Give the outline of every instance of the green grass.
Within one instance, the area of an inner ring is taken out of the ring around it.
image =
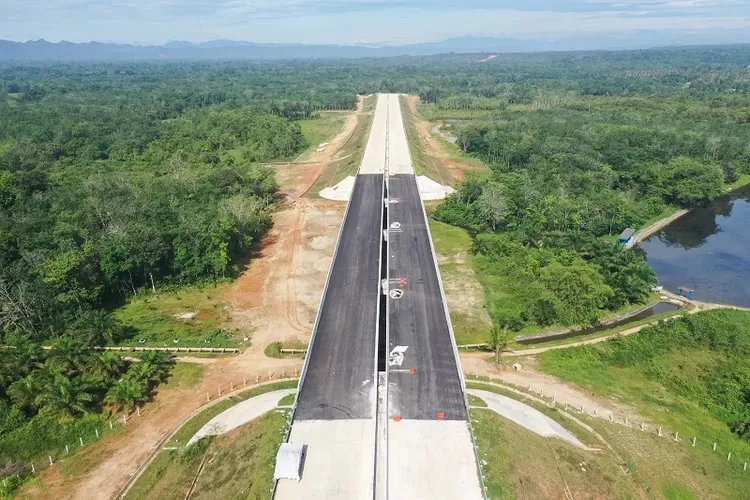
[[[336,184],[348,176],[354,176],[358,171],[367,141],[373,118],[377,96],[373,95],[364,98],[362,114],[353,133],[341,149],[337,156],[339,159],[331,162],[317,179],[310,192],[317,193],[322,189]]]
[[[167,291],[154,293],[146,292],[132,298],[123,306],[114,311],[113,315],[127,327],[135,331],[132,338],[119,344],[127,346],[209,347],[245,347],[250,344],[242,339],[252,336],[249,330],[231,330],[227,328],[229,317],[226,306],[219,298],[228,285],[219,284],[194,287],[185,287],[175,291]]]
[[[638,489],[625,474],[621,472],[615,457],[610,452],[594,452],[582,450],[560,440],[542,437],[510,421],[504,419],[489,409],[472,409],[470,412],[477,443],[479,457],[483,462],[488,498],[493,499],[532,498],[566,498],[566,489],[576,498],[638,498]]]
[[[437,221],[430,221],[430,228],[442,278],[445,286],[452,324],[457,344],[486,343],[491,326],[491,320],[483,309],[485,301],[484,295],[485,291],[479,283],[472,267],[473,257],[470,253],[472,242],[471,236],[466,230]],[[472,292],[476,299],[475,303],[467,300]]]
[[[294,404],[295,398],[295,394],[289,394],[280,399],[279,403],[278,401],[278,406],[290,406]]]
[[[200,383],[204,373],[204,365],[193,363],[179,362],[174,365],[170,373],[170,376],[165,385],[165,387],[179,389],[195,387]]]
[[[692,448],[689,437],[676,441],[670,437],[660,437],[654,432],[644,432],[635,427],[627,427],[591,417],[586,419],[586,423],[592,427],[610,443],[625,462],[630,472],[630,476],[650,498],[665,498],[747,500],[750,483],[747,473],[743,473],[741,463],[727,462],[725,453],[711,451],[711,443],[699,440],[697,446]]]
[[[125,498],[159,498],[165,500],[181,500],[196,476],[201,462],[205,459],[204,466],[191,496],[195,499],[231,498],[266,499],[273,484],[273,469],[276,453],[281,442],[286,424],[286,413],[273,411],[222,436],[204,439],[187,450],[174,450],[162,452],[133,487]]]
[[[282,353],[281,349],[307,349],[308,345],[306,343],[299,341],[285,341],[283,342],[274,342],[267,345],[264,352],[266,356],[274,358],[305,358],[305,353]]]
[[[732,384],[719,377],[736,377],[735,384],[742,384],[741,349],[747,349],[747,325],[749,314],[736,311],[710,311],[673,321],[657,328],[652,327],[619,341],[544,353],[540,356],[541,368],[546,372],[573,383],[593,394],[629,405],[641,415],[672,432],[679,431],[685,442],[696,435],[699,444],[693,450],[693,459],[705,462],[703,474],[711,477],[711,484],[725,491],[740,491],[741,485],[749,492],[750,476],[742,474],[741,463],[750,460],[750,442],[737,438],[728,428],[726,419],[735,419],[731,412],[742,412],[742,403],[734,400]],[[731,450],[734,456],[731,462],[726,462],[726,454]],[[719,452],[713,453],[710,447],[715,441]]]
[[[473,407],[487,407],[487,405],[485,401],[478,397],[473,395],[468,395],[468,397],[469,405]]]
[[[585,460],[589,473],[607,467],[611,472],[599,477],[600,481],[619,485],[608,494],[593,495],[597,498],[638,498],[637,492],[644,492],[648,498],[674,498],[678,499],[707,498],[747,499],[746,493],[750,479],[741,471],[741,462],[727,464],[725,452],[711,452],[711,444],[704,439],[694,448],[686,436],[679,443],[668,437],[658,437],[655,432],[644,432],[635,427],[627,427],[598,418],[580,414],[576,416],[600,434],[622,459],[630,474],[626,476],[611,466],[619,464],[619,460],[605,449],[593,456],[608,459],[597,464],[590,459]],[[556,409],[543,405],[504,389],[479,382],[469,381],[466,387],[486,390],[502,394],[532,406],[574,433],[587,446],[603,448],[595,436],[579,425],[569,420]],[[504,424],[502,418],[492,424],[491,431],[494,439],[505,438],[502,444],[504,452],[514,457],[525,452],[515,450],[525,445],[521,440],[514,446],[512,436],[507,435],[501,428]],[[480,436],[484,422],[480,419],[474,426],[481,458],[490,462],[509,460],[486,452],[485,438]],[[524,430],[526,434],[525,446],[542,452],[545,447],[539,437]],[[525,483],[525,493],[538,485]],[[485,410],[472,410],[472,419]],[[529,471],[519,470],[517,474],[528,475]],[[511,466],[510,481],[514,479],[514,470]],[[543,467],[543,464],[529,465],[523,467]],[[516,429],[514,436],[522,432]]]
[[[330,140],[343,126],[346,120],[347,115],[351,113],[346,111],[320,111],[317,118],[298,121],[303,133],[309,144],[309,150],[314,151],[321,144]]]
[[[668,500],[697,500],[697,497],[684,487],[679,485],[666,485],[663,487],[663,491],[664,497]]]
[[[283,432],[287,424],[287,411],[283,412],[274,411],[219,438],[215,439],[208,451],[209,460],[205,464],[202,474],[191,497],[195,500],[239,497],[249,500],[266,500],[273,485],[273,473],[276,455],[283,438]]]
[[[731,184],[725,187],[725,191],[732,191],[740,188],[750,184],[750,174],[741,174],[738,179],[738,180]]]
[[[274,459],[286,425],[286,417],[276,412],[270,413],[223,436],[204,439],[187,449],[183,446],[199,429],[215,416],[239,402],[264,393],[286,388],[296,388],[297,381],[290,381],[254,388],[208,408],[186,423],[167,444],[166,448],[178,448],[174,450],[163,450],[135,483],[126,498],[183,498],[205,453],[217,453],[205,470],[193,497],[214,498],[266,498],[271,487],[269,481]],[[232,492],[224,491],[222,485],[226,485]],[[229,462],[225,461],[227,457],[231,457]]]

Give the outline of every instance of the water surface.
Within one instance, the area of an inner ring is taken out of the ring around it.
[[[647,309],[629,317],[621,320],[603,325],[592,326],[577,330],[558,333],[559,334],[551,334],[536,338],[516,338],[517,343],[524,345],[533,344],[540,344],[551,341],[581,336],[588,335],[615,328],[660,314],[679,310],[679,307],[673,304],[664,302],[659,302]]]
[[[695,289],[692,297],[696,300],[750,307],[750,185],[716,200],[709,206],[695,209],[638,245],[646,254],[648,263],[655,269],[660,284],[670,291],[677,293],[678,287],[683,286]]]

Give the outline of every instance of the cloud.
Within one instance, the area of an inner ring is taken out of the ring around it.
[[[750,21],[750,7],[747,0],[351,0],[24,0],[0,0],[0,33],[9,38],[22,40],[41,37],[50,39],[136,41],[159,43],[173,39],[203,40],[221,38],[236,38],[258,41],[322,43],[348,43],[366,40],[403,42],[440,39],[460,35],[518,36],[571,36],[580,33],[621,33],[634,30],[726,30],[747,28]]]

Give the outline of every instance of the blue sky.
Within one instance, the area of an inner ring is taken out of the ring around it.
[[[163,43],[172,40],[206,41],[216,39],[248,40],[262,42],[326,43],[341,44],[364,43],[414,43],[467,35],[543,39],[555,39],[579,36],[592,38],[631,35],[636,36],[663,33],[679,34],[682,38],[694,36],[701,42],[750,41],[750,0],[373,0],[0,0],[0,38],[24,41],[39,38],[51,40]]]

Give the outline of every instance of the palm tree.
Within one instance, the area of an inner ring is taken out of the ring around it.
[[[92,364],[88,372],[94,379],[101,382],[105,385],[109,385],[110,381],[117,379],[122,372],[124,367],[124,362],[121,356],[111,351],[107,351],[95,356]]]
[[[129,378],[124,378],[110,388],[105,398],[105,402],[111,405],[117,411],[124,409],[128,414],[139,402],[144,402],[148,400],[148,390],[145,384],[137,380]]]
[[[27,376],[16,381],[7,389],[7,393],[14,405],[15,405],[22,409],[36,409],[35,400],[39,391],[37,380],[31,375],[27,375]]]
[[[494,325],[490,331],[488,341],[488,347],[495,353],[495,364],[499,364],[500,353],[505,350],[509,344],[509,340],[508,336],[509,334],[508,330],[497,325]]]
[[[85,385],[81,379],[75,378],[70,378],[61,373],[57,373],[50,378],[48,378],[41,388],[41,392],[36,397],[34,403],[38,408],[46,407],[50,407],[70,415],[86,412],[88,405],[93,399],[92,393],[88,392],[89,388]]]
[[[172,357],[169,353],[162,351],[145,351],[140,356],[143,361],[143,365],[147,366],[150,373],[149,379],[153,381],[163,381],[168,375],[171,368],[174,363]]]
[[[122,337],[123,331],[123,327],[121,323],[110,314],[102,310],[93,310],[81,314],[73,327],[73,336],[79,339],[87,345],[91,347],[101,345],[114,343]]]
[[[90,349],[82,342],[70,336],[63,336],[54,341],[51,349],[48,354],[47,363],[60,368],[66,375],[70,376],[77,372],[83,371],[87,367],[92,355]]]
[[[12,384],[33,371],[39,366],[43,358],[43,352],[39,345],[22,338],[17,343],[9,342],[14,348],[0,350],[0,395]]]
[[[130,366],[123,379],[131,380],[144,385],[146,388],[150,387],[152,383],[158,381],[158,376],[155,372],[153,366],[147,363],[135,363]]]

